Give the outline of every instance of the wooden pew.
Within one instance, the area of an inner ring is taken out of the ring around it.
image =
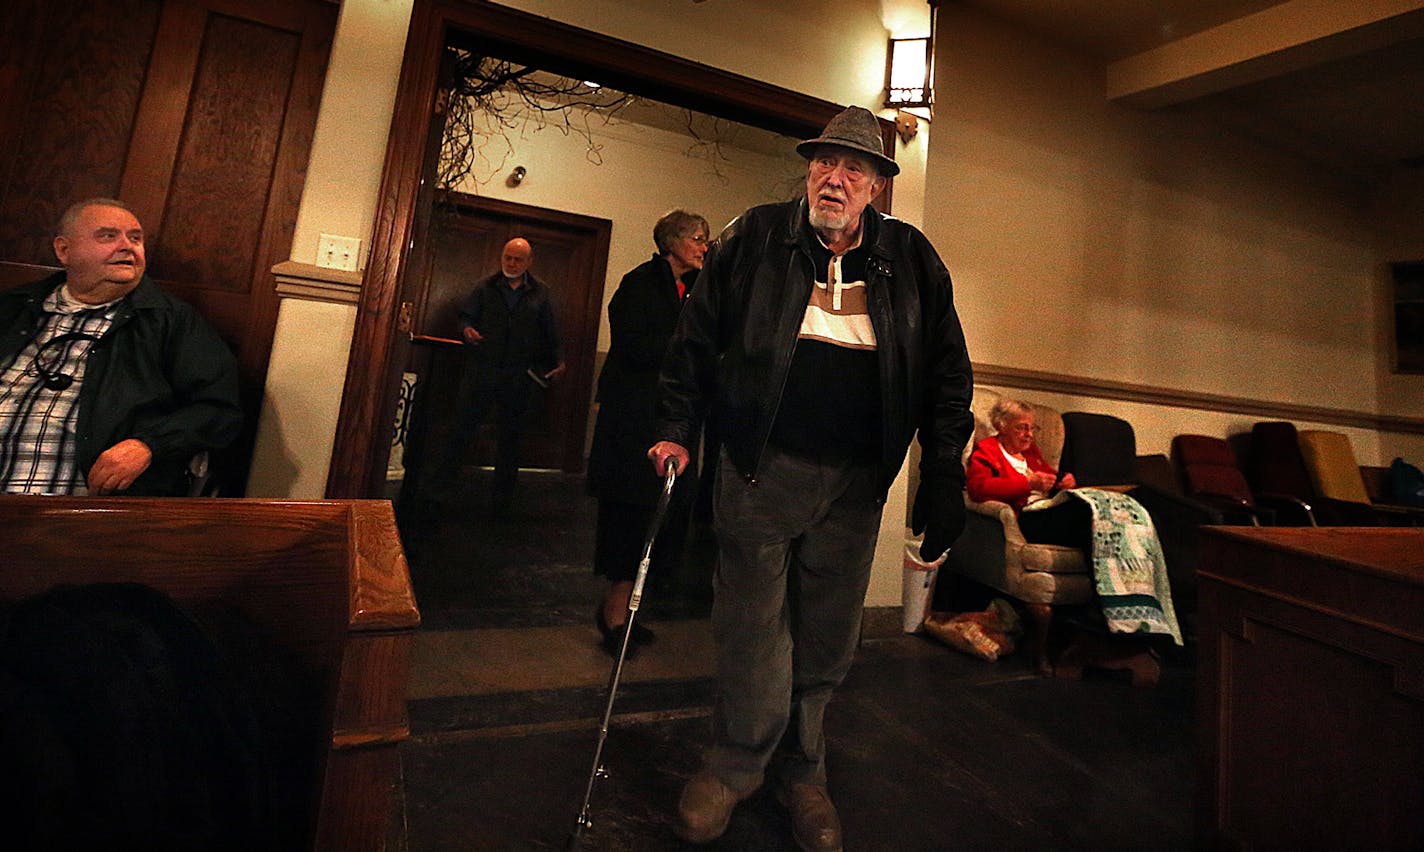
[[[1340,527],[1208,527],[1203,529],[1196,726],[1197,849],[1329,849],[1416,850],[1424,848],[1424,763],[1424,534],[1415,529]]]
[[[236,616],[254,634],[289,657],[308,695],[294,711],[307,715],[321,742],[289,759],[310,761],[303,774],[315,781],[305,817],[310,848],[321,850],[385,849],[399,769],[398,745],[409,735],[405,696],[409,675],[409,646],[420,621],[389,501],[281,501],[254,499],[163,499],[0,496],[0,599],[16,600],[64,583],[139,582],[166,593],[205,625],[215,612]],[[250,649],[225,647],[223,635],[213,636],[222,652],[240,654]]]

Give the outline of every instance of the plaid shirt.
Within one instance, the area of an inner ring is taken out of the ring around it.
[[[78,339],[45,348],[45,344],[57,336],[72,332],[102,337],[111,326],[119,300],[95,307],[71,300],[65,287],[56,288],[43,302],[45,318],[35,336],[0,373],[0,491],[10,493],[87,495],[86,471],[77,470],[75,429],[78,411],[77,403],[89,351],[95,340]],[[45,388],[45,376],[70,375],[74,380],[63,390]]]

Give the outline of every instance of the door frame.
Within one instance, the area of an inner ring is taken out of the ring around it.
[[[593,377],[612,229],[611,220],[494,198],[457,192],[439,194],[439,204],[518,222],[545,225],[565,231],[586,234],[590,248],[588,285],[581,305],[569,303],[568,307],[579,309],[554,316],[560,334],[567,373],[557,384],[568,387],[567,438],[559,450],[559,469],[568,473],[581,473],[594,381]],[[430,278],[436,265],[428,227],[423,238],[417,240],[408,270],[419,278],[415,295],[408,289],[404,301],[413,301],[412,315],[427,322]],[[540,278],[539,247],[536,241],[532,273]],[[545,282],[558,287],[569,287],[569,280],[544,278]],[[412,330],[417,334],[433,332],[417,324]],[[575,340],[580,341],[578,346],[569,345]],[[569,333],[574,327],[580,334]],[[471,279],[483,276],[486,270]]]
[[[479,0],[414,0],[376,210],[371,255],[364,274],[326,489],[328,498],[355,498],[381,495],[390,447],[389,434],[399,396],[399,370],[396,359],[405,357],[399,298],[423,198],[422,179],[431,134],[444,125],[436,111],[442,51],[447,43],[472,39],[495,50],[503,58],[580,79],[598,79],[607,86],[798,138],[814,137],[843,106],[684,59],[675,55]],[[880,118],[882,138],[893,143],[894,124]],[[888,210],[890,188],[881,197]]]

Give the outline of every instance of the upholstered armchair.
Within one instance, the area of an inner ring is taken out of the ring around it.
[[[1324,499],[1359,507],[1358,511],[1371,511],[1380,526],[1424,526],[1424,509],[1373,502],[1369,495],[1349,437],[1345,433],[1325,430],[1299,430],[1298,435],[1301,452],[1317,494]]]
[[[1379,515],[1366,503],[1331,498],[1320,494],[1312,478],[1297,430],[1293,423],[1285,421],[1262,421],[1254,424],[1249,437],[1249,451],[1244,469],[1255,494],[1283,495],[1297,500],[1306,506],[1314,525],[1327,526],[1376,526],[1381,524]]]
[[[1291,525],[1314,525],[1308,506],[1298,500],[1284,496],[1274,499],[1253,494],[1230,443],[1223,438],[1196,434],[1179,434],[1172,439],[1172,459],[1178,471],[1184,494],[1213,506],[1223,513],[1224,521],[1231,524],[1258,525],[1272,525],[1281,522]]]
[[[978,503],[966,498],[966,529],[949,553],[943,571],[976,581],[1023,603],[1029,614],[1032,629],[1028,640],[1040,675],[1053,673],[1046,646],[1055,607],[1088,603],[1095,595],[1093,578],[1083,553],[1075,547],[1026,542],[1013,507],[997,501]],[[1040,431],[1037,442],[1048,464],[1058,465],[1064,437],[1061,415],[1054,409],[1028,401],[1034,406]],[[965,452],[965,461],[977,441],[994,434],[987,415],[1001,395],[991,390],[976,388],[972,405],[975,418],[975,432]]]

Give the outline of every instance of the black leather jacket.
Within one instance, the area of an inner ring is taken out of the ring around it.
[[[738,473],[753,480],[774,422],[814,278],[805,199],[753,208],[731,223],[710,248],[697,287],[684,308],[660,375],[659,438],[690,447],[709,408]],[[950,275],[926,237],[912,226],[867,207],[863,227],[871,252],[866,278],[870,318],[876,334],[883,415],[881,465],[882,491],[888,490],[902,464],[911,437],[918,431],[922,448],[921,475],[963,478],[961,452],[972,430],[972,373],[961,326],[953,304]]]

